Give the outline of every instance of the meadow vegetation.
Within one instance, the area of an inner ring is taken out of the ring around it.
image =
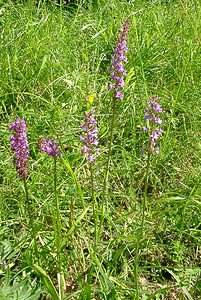
[[[0,63],[1,67],[0,88],[0,252],[0,300],[89,299],[140,299],[144,300],[201,299],[201,92],[201,4],[199,0],[177,0],[173,1],[151,0],[82,0],[60,5],[52,1],[0,1]],[[130,23],[127,45],[128,47],[123,100],[115,99],[108,86],[111,81],[111,61],[119,29],[128,18]],[[13,154],[10,147],[10,133],[8,127],[17,117],[25,122],[30,152],[28,176],[24,185],[13,164]],[[144,116],[149,96],[160,96],[159,102],[163,110],[161,127],[163,132],[158,141],[160,153],[149,152],[148,132],[142,128],[147,124]],[[82,154],[83,143],[80,139],[82,132],[81,124],[92,106],[98,129],[99,153],[91,164]],[[41,152],[37,145],[39,140],[45,145],[45,137],[56,141],[62,156],[52,156]],[[115,119],[112,118],[115,100]]]

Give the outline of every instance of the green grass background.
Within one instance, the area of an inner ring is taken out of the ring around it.
[[[60,206],[62,218],[63,260],[67,289],[66,299],[135,299],[134,268],[136,236],[141,224],[140,213],[144,184],[146,156],[141,153],[146,141],[146,135],[142,132],[144,109],[149,95],[159,95],[164,110],[163,119],[163,136],[160,143],[160,153],[152,157],[148,190],[149,202],[144,231],[145,236],[139,258],[140,299],[201,299],[201,279],[200,275],[201,261],[200,237],[201,227],[201,111],[200,107],[201,73],[201,17],[201,4],[199,0],[151,1],[131,1],[107,0],[75,2],[61,7],[50,1],[43,4],[29,0],[25,1],[0,1],[0,64],[1,68],[0,85],[0,112],[1,116],[0,131],[0,233],[0,299],[48,299],[45,288],[39,277],[29,268],[33,247],[26,225],[26,208],[24,204],[24,191],[13,166],[13,158],[10,151],[8,125],[18,116],[26,121],[31,153],[29,178],[28,183],[36,217],[35,224],[41,248],[41,265],[56,283],[52,226],[53,192],[52,174],[53,166],[51,159],[37,151],[37,142],[39,135],[58,139],[63,148],[64,156],[69,162],[83,190],[87,210],[83,212],[82,204],[73,179],[60,160],[58,166]],[[95,95],[94,105],[98,122],[101,154],[94,165],[96,195],[99,206],[101,205],[102,186],[106,163],[111,119],[111,95],[108,91],[110,61],[118,29],[128,16],[131,23],[128,43],[129,47],[124,101],[117,102],[117,115],[115,124],[109,183],[109,208],[106,215],[96,259],[92,254],[93,240],[93,221],[89,173],[87,163],[81,155],[80,126],[87,106],[86,95]],[[69,219],[71,198],[75,198],[75,228],[69,233],[70,226]]]

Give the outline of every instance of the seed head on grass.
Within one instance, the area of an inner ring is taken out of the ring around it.
[[[125,62],[127,62],[126,52],[128,51],[127,42],[128,38],[127,37],[129,30],[130,23],[128,19],[122,24],[122,26],[118,35],[118,40],[116,41],[117,45],[114,48],[114,55],[112,56],[111,63],[111,75],[112,83],[109,84],[109,88],[110,90],[114,90],[114,99],[123,99],[124,95],[122,92],[122,88],[124,87],[124,78],[126,74],[126,71],[123,64]]]
[[[38,147],[41,152],[45,152],[48,156],[57,157],[57,156],[61,157],[62,155],[60,151],[60,147],[58,147],[55,140],[48,139],[44,138],[40,138],[38,145]]]
[[[98,144],[98,130],[97,123],[95,118],[94,111],[92,108],[89,112],[86,112],[86,117],[80,127],[85,132],[84,134],[80,136],[80,140],[84,142],[84,145],[82,149],[82,154],[86,154],[89,163],[93,163],[96,156],[100,154],[99,149],[96,148]]]
[[[143,131],[148,131],[150,134],[150,148],[152,152],[160,153],[159,152],[159,148],[156,144],[159,137],[162,133],[163,132],[160,126],[162,123],[160,116],[163,112],[161,105],[157,102],[160,98],[161,97],[153,97],[149,96],[150,100],[147,104],[147,108],[145,110],[145,114],[144,118],[147,122],[147,126],[145,126],[143,127]]]
[[[26,132],[26,125],[24,120],[19,120],[21,119],[16,118],[14,122],[9,126],[9,131],[13,131],[14,133],[10,135],[11,150],[14,152],[14,163],[16,167],[16,169],[21,179],[25,180],[27,178],[28,172],[28,162],[30,155],[28,142]]]

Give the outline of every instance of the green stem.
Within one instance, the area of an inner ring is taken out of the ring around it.
[[[151,149],[151,137],[150,139],[148,151],[147,161],[146,165],[145,184],[144,195],[142,203],[142,216],[140,230],[139,234],[137,234],[137,239],[136,244],[137,242],[135,254],[134,271],[134,279],[136,291],[135,300],[139,299],[139,294],[138,275],[138,270],[139,254],[141,246],[141,243],[143,239],[145,218],[145,211],[147,207],[147,193],[148,189],[149,173],[150,167]]]
[[[29,199],[28,188],[26,179],[27,178],[23,179],[23,182],[25,190],[25,203],[27,206],[29,218],[29,226],[31,230],[31,236],[34,242],[34,249],[36,258],[39,263],[39,253],[37,245],[36,230],[35,232],[34,222],[34,218],[31,205],[31,200]]]
[[[54,195],[56,211],[56,217],[53,211],[54,221],[55,226],[54,227],[55,241],[57,252],[57,267],[59,291],[60,300],[64,299],[64,283],[62,266],[61,257],[61,223],[60,218],[59,199],[57,189],[57,159],[55,155],[54,160]]]
[[[137,235],[136,247],[135,252],[134,270],[134,283],[136,291],[135,298],[136,300],[139,299],[139,293],[138,278],[138,269],[139,253],[139,236]]]
[[[60,217],[59,204],[59,200],[57,190],[57,176],[56,167],[57,159],[58,158],[54,157],[54,195],[56,211],[56,217],[54,217],[55,219],[55,239],[57,251],[57,269],[59,273],[61,270],[61,252],[60,245],[61,240],[60,235],[61,230]],[[55,216],[54,212],[53,215],[54,216]]]
[[[63,23],[62,20],[63,22],[62,15],[62,11],[63,3],[62,2],[64,1],[60,0],[60,23],[62,24]]]
[[[105,175],[104,179],[103,188],[103,195],[101,209],[101,215],[99,233],[100,233],[103,222],[104,216],[104,206],[105,202],[107,207],[108,205],[106,198],[107,199],[108,182],[109,174],[109,169],[111,154],[113,140],[114,132],[114,127],[116,108],[116,98],[113,97],[112,117],[112,121],[110,131],[110,137],[108,154],[107,159]]]
[[[70,209],[70,227],[73,227],[74,225],[74,196],[73,194],[71,198]]]
[[[145,210],[147,207],[147,194],[148,188],[149,174],[150,166],[151,150],[151,142],[149,148],[148,153],[146,167],[145,184],[144,195],[142,205],[142,214],[141,229],[142,234],[143,232],[144,225],[145,219]]]
[[[97,245],[98,242],[97,227],[98,222],[97,217],[96,200],[94,191],[94,187],[93,172],[93,168],[91,163],[89,163],[89,166],[91,178],[91,191],[92,201],[93,209],[94,225],[94,254],[96,253]]]

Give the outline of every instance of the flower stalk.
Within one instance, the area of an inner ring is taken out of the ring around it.
[[[122,100],[124,96],[123,92],[124,84],[124,78],[126,74],[126,70],[123,64],[127,62],[126,54],[128,50],[127,43],[128,39],[127,36],[129,32],[130,23],[128,19],[126,20],[122,25],[120,29],[118,34],[118,38],[116,41],[116,45],[114,48],[114,53],[111,59],[111,82],[109,85],[109,90],[113,91],[112,104],[112,118],[110,130],[110,136],[109,147],[107,157],[106,167],[103,186],[103,196],[101,210],[101,221],[100,230],[102,225],[104,216],[104,206],[106,201],[106,207],[108,206],[107,199],[108,182],[109,176],[109,169],[111,156],[111,152],[113,141],[114,129],[116,110],[116,100]]]
[[[93,109],[91,109],[87,112],[86,113],[86,117],[80,127],[83,131],[83,133],[80,137],[80,140],[84,142],[84,145],[82,149],[82,155],[85,155],[88,161],[89,165],[90,176],[91,184],[91,193],[93,210],[94,226],[94,253],[96,253],[96,251],[98,240],[98,229],[97,231],[98,223],[97,205],[96,198],[94,188],[94,183],[93,164],[95,159],[98,154],[99,156],[100,152],[98,148],[97,150],[98,143],[99,145],[98,138],[98,130],[97,123],[95,118],[95,114]]]
[[[34,250],[37,261],[38,263],[39,261],[39,253],[37,243],[37,235],[35,229],[34,222],[34,218],[32,210],[32,204],[30,200],[28,192],[28,188],[26,179],[23,179],[23,181],[25,192],[25,203],[27,206],[28,213],[29,219],[29,226],[31,230],[31,235],[32,239],[34,242]]]
[[[48,156],[52,156],[53,157],[54,165],[53,169],[54,177],[53,181],[54,189],[54,204],[56,211],[56,215],[54,212],[52,213],[53,217],[55,243],[57,254],[57,271],[58,279],[59,291],[60,299],[64,299],[64,292],[65,288],[63,271],[62,264],[61,242],[61,218],[60,213],[59,200],[57,186],[57,157],[61,157],[62,155],[60,151],[60,147],[58,147],[56,141],[51,139],[41,138],[38,143],[38,147],[41,152],[45,152]]]
[[[147,106],[145,110],[145,114],[144,119],[147,123],[146,126],[143,127],[143,131],[148,132],[149,134],[148,150],[146,168],[145,181],[145,185],[143,201],[142,206],[142,221],[141,225],[142,229],[144,227],[145,211],[145,210],[147,206],[147,198],[148,184],[149,178],[150,164],[151,156],[154,152],[158,154],[160,150],[158,144],[157,146],[157,142],[159,138],[162,134],[163,132],[160,126],[162,123],[160,116],[163,112],[161,105],[158,102],[159,99],[160,101],[160,97],[156,96],[155,97],[149,96],[150,100],[147,104]]]
[[[98,229],[97,231],[98,223],[97,207],[96,196],[95,198],[94,187],[94,183],[93,168],[92,164],[89,164],[90,175],[91,179],[91,192],[92,202],[93,210],[94,226],[94,253],[96,253],[97,246],[98,242]]]
[[[29,226],[31,230],[31,235],[33,242],[34,240],[34,245],[35,255],[38,261],[39,261],[39,253],[37,245],[37,237],[34,224],[34,220],[31,201],[29,198],[27,182],[27,178],[29,170],[28,171],[28,166],[30,155],[29,146],[26,133],[26,124],[24,120],[19,120],[21,119],[16,118],[14,122],[10,124],[9,129],[12,133],[10,136],[11,150],[13,151],[14,155],[14,164],[16,168],[16,170],[20,178],[23,182],[24,187],[25,191],[25,204],[27,207],[29,219]]]
[[[145,182],[144,193],[142,201],[142,211],[141,224],[139,234],[137,234],[136,248],[135,253],[134,273],[134,277],[136,292],[136,299],[139,299],[138,270],[139,252],[140,251],[144,236],[145,213],[147,208],[148,189],[151,157],[154,153],[159,153],[159,147],[157,144],[159,138],[163,132],[160,126],[162,123],[160,116],[163,112],[162,108],[158,102],[161,97],[153,97],[149,96],[150,100],[147,104],[147,106],[145,110],[145,114],[144,119],[147,125],[142,128],[144,132],[148,132],[149,134],[146,165]]]

